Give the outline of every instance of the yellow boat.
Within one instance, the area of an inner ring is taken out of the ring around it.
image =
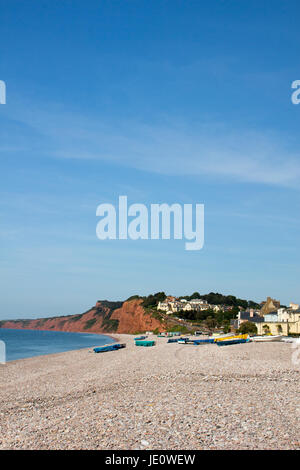
[[[233,334],[232,336],[228,336],[220,338],[215,338],[214,342],[225,341],[235,339],[248,339],[249,335],[247,334],[241,334],[235,335]]]

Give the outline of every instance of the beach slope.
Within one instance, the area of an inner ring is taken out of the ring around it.
[[[249,343],[219,348],[214,345],[196,346],[192,345],[168,344],[165,338],[155,338],[157,345],[151,348],[135,347],[133,337],[129,335],[118,335],[119,341],[127,343],[127,347],[118,351],[96,354],[87,349],[15,361],[0,366],[0,449],[229,449],[299,449],[299,422],[300,414],[299,391],[299,365],[293,364],[292,357],[294,350],[289,343]]]

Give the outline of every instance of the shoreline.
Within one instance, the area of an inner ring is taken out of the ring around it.
[[[47,329],[27,328],[6,328],[0,327],[0,333],[1,331],[1,330],[24,331],[44,331],[51,332],[70,333],[89,334],[101,335],[110,336],[112,337],[112,335],[108,333],[101,332],[81,331],[68,331],[52,329]],[[112,334],[116,334],[118,333],[114,333]]]
[[[111,339],[115,342],[118,342],[119,340],[111,335],[102,333],[84,332],[73,332],[69,331],[51,330],[43,330],[19,328],[18,329],[12,328],[0,328],[0,336],[1,334],[1,329],[15,331],[15,330],[20,331],[20,330],[25,331],[45,331],[50,332],[61,333],[84,334],[97,335],[106,336]],[[96,346],[82,347],[84,348],[75,349],[71,349],[66,351],[62,351],[54,352],[47,354],[41,354],[28,357],[26,357],[10,360],[6,360],[6,364],[17,361],[27,360],[29,359],[42,357],[55,355],[84,350],[89,349],[93,347],[97,347],[97,344]],[[112,344],[110,343],[105,343],[100,346],[103,346],[107,344]]]
[[[156,345],[150,348],[136,347],[132,335],[119,334],[115,339],[126,344],[126,348],[101,354],[90,354],[91,348],[82,349],[12,361],[0,367],[0,424],[2,431],[0,438],[0,449],[87,449],[120,450],[148,449],[165,450],[215,449],[299,449],[299,366],[295,366],[291,359],[294,350],[289,343],[251,343],[218,348],[215,344],[198,346],[167,343],[165,338],[155,338]]]

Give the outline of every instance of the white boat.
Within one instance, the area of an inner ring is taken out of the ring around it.
[[[177,342],[177,343],[182,344],[192,343],[192,342],[189,337],[182,337],[178,339]]]
[[[281,341],[283,337],[281,336],[283,335],[264,335],[260,336],[255,336],[251,337],[251,340],[255,342],[268,342]]]

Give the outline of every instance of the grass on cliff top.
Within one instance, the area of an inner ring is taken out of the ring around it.
[[[174,325],[166,328],[167,332],[179,332],[183,334],[190,334],[194,332],[193,329],[190,329],[183,325],[179,325],[178,323],[178,325]]]
[[[140,299],[141,299],[143,298],[138,295],[133,295],[131,296],[130,297],[126,299],[126,301],[130,301]]]

